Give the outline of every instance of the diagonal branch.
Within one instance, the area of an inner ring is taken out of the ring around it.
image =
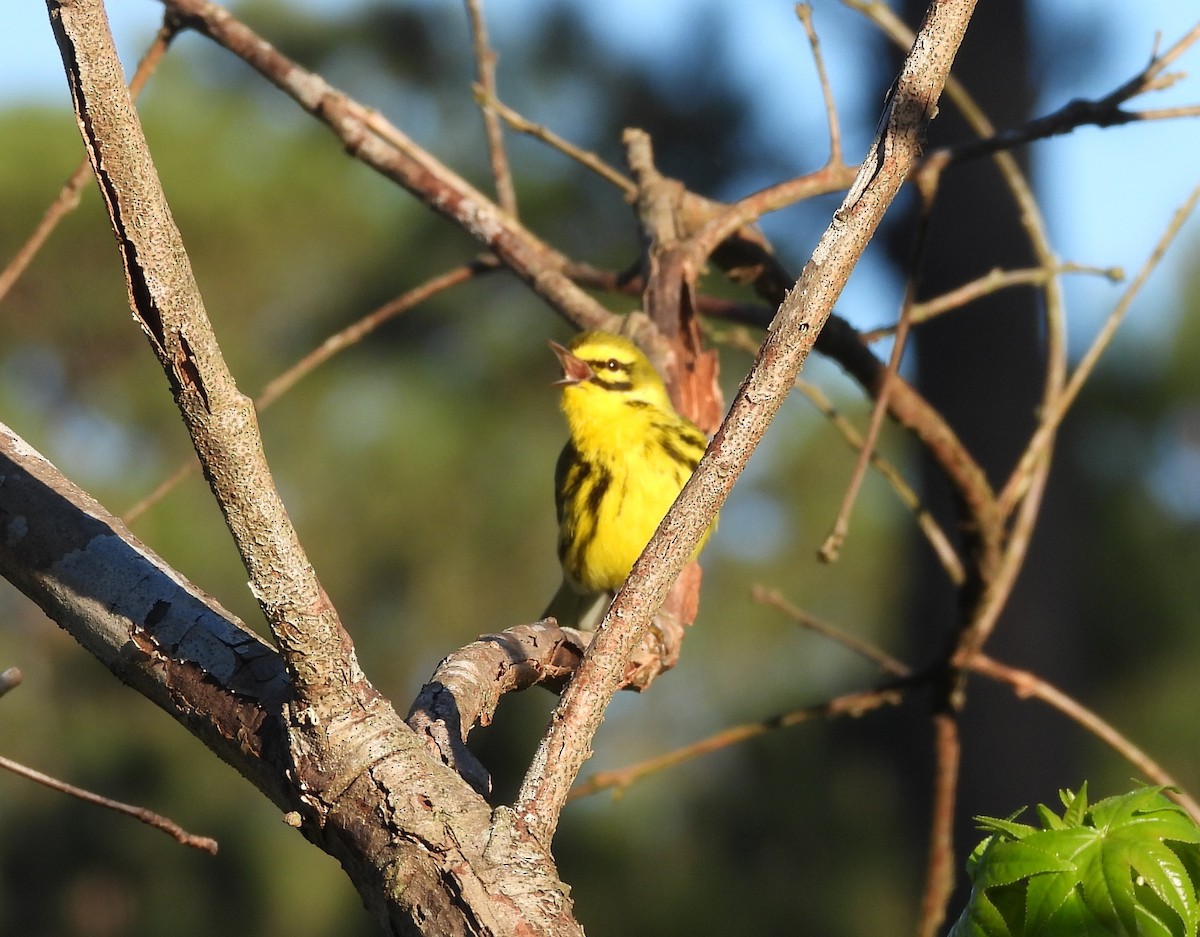
[[[0,573],[34,602],[118,678],[164,710],[278,804],[286,803],[279,775],[268,767],[281,748],[280,708],[291,691],[280,656],[235,617],[180,576],[129,532],[123,523],[66,478],[6,425],[0,427],[0,513],[7,536],[0,538]]]
[[[138,820],[169,835],[182,845],[202,850],[214,855],[218,852],[218,842],[211,838],[189,833],[173,821],[148,809],[126,804],[65,782],[4,757],[0,756],[0,768],[85,802],[111,810]]]
[[[480,101],[493,177],[500,207],[515,217],[517,213],[517,200],[500,117],[488,102],[495,99],[497,54],[490,45],[481,0],[466,0],[467,13],[472,35],[477,78],[477,85],[481,90]]]
[[[80,204],[80,194],[91,176],[88,159],[85,155],[47,210],[33,232],[0,274],[0,300],[3,300],[62,220]],[[168,14],[150,46],[139,62],[129,86],[131,95],[136,99],[166,53],[179,28],[174,18]]]
[[[902,69],[876,139],[856,181],[815,250],[798,283],[781,306],[756,360],[699,467],[658,529],[611,606],[573,681],[568,685],[521,788],[515,808],[537,838],[549,842],[576,775],[590,753],[590,742],[619,683],[625,662],[703,533],[720,507],[786,396],[854,267],[918,156],[923,136],[974,8],[974,0],[948,0],[932,5],[922,31]]]
[[[361,105],[288,58],[221,7],[206,0],[162,0],[187,25],[236,54],[334,132],[350,154],[409,191],[436,213],[450,220],[492,252],[557,312],[581,327],[615,330],[616,317],[562,272],[567,260],[470,184],[416,144],[376,112]]]
[[[267,464],[252,402],[239,391],[220,351],[125,83],[100,0],[48,1],[52,26],[61,52],[81,132],[112,223],[126,276],[130,306],[164,371],[207,478],[250,576],[250,586],[295,678],[297,692],[306,699],[321,696],[337,682],[344,686],[359,679],[352,647],[305,554],[281,500]]]

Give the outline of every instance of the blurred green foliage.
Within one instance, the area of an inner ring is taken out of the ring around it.
[[[444,654],[483,633],[532,619],[558,582],[550,477],[563,437],[544,340],[569,331],[510,276],[495,273],[429,300],[306,378],[261,419],[268,454],[300,534],[376,685],[402,709]],[[4,754],[94,790],[153,808],[222,843],[217,859],[183,849],[159,833],[12,778],[0,775],[0,933],[37,937],[372,934],[375,930],[341,871],[282,822],[275,809],[161,712],[119,684],[7,585],[0,592],[0,666],[20,665],[27,682],[0,703]],[[743,933],[749,908],[759,932],[864,935],[903,932],[915,916],[925,844],[890,748],[929,745],[922,697],[900,710],[770,735],[642,781],[618,800],[598,796],[567,809],[555,850],[590,935]],[[219,339],[242,389],[251,394],[326,337],[401,292],[475,256],[476,245],[343,153],[331,137],[229,56],[185,34],[151,83],[140,112]],[[612,707],[588,770],[618,767],[725,728],[810,704],[877,679],[868,665],[747,599],[759,581],[866,639],[896,648],[917,540],[911,520],[877,477],[866,485],[843,558],[832,570],[814,559],[854,460],[836,433],[799,399],[784,411],[734,494],[706,556],[704,606],[679,668],[642,697],[624,696]],[[1195,459],[1200,393],[1200,318],[1192,308],[1148,379],[1141,368],[1098,380],[1061,451],[1090,527],[1076,554],[1052,557],[1086,584],[1089,681],[1073,690],[1169,760],[1182,781],[1200,781],[1200,757],[1182,749],[1177,713],[1195,711],[1197,623],[1193,572],[1200,557]],[[91,187],[0,310],[0,417],[116,513],[126,510],[190,454],[158,367],[129,318],[119,264],[97,194]],[[653,67],[599,44],[569,2],[502,51],[501,96],[530,115],[619,163],[619,128],[634,123],[653,132],[660,165],[706,195],[740,194],[745,179],[782,174],[780,152],[821,159],[820,144],[781,142],[751,120],[750,91],[734,82],[725,37],[703,27],[669,68]],[[365,5],[322,18],[273,2],[236,8],[282,49],[388,116],[481,187],[488,179],[462,11],[443,5]],[[577,259],[620,270],[637,258],[635,222],[618,195],[591,176],[527,140],[512,141],[523,220]],[[0,111],[0,263],[16,251],[81,154],[66,96],[59,108]],[[235,552],[203,483],[195,475],[136,523],[137,536],[255,628],[263,628]],[[512,792],[553,701],[542,690],[504,701],[496,723],[473,737],[503,796]],[[814,359],[805,371],[862,424],[862,395],[830,364]],[[731,393],[750,359],[724,348],[722,382]],[[1129,769],[1098,744],[1086,765],[1100,777]],[[912,459],[906,439],[888,429],[883,449],[904,468]],[[1037,717],[1012,705],[1018,735]],[[924,633],[919,639],[932,657],[946,636]]]

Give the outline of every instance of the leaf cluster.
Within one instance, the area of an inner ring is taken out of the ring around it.
[[[1036,806],[1040,828],[1008,819],[977,817],[981,829],[991,832],[973,851],[966,865],[973,888],[966,908],[950,932],[950,937],[1022,937],[1068,935],[1152,935],[1156,937],[1196,936],[1200,913],[1195,882],[1200,871],[1200,827],[1158,787],[1144,787],[1088,805],[1086,782],[1077,794],[1067,790],[1059,792],[1065,809],[1061,817],[1042,804]]]

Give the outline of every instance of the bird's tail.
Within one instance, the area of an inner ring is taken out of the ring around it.
[[[610,592],[588,593],[580,593],[564,578],[558,590],[543,613],[541,618],[554,617],[561,627],[571,627],[583,630],[594,630],[599,623],[612,597]]]

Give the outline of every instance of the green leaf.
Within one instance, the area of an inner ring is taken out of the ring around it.
[[[1063,824],[1067,826],[1081,826],[1088,811],[1087,784],[1085,780],[1081,785],[1078,794],[1073,794],[1068,788],[1059,792],[1060,799],[1066,809],[1062,819]]]
[[[984,889],[1008,884],[1048,873],[1066,873],[1074,879],[1077,873],[1075,865],[1070,858],[1064,858],[1053,851],[1025,841],[1015,842],[995,842],[984,855],[976,877],[976,887]]]
[[[1200,906],[1192,874],[1200,868],[1200,827],[1158,787],[1146,787],[1100,801],[1088,809],[1086,786],[1077,794],[1059,792],[1065,810],[1060,818],[1043,805],[1037,807],[1042,830],[1007,820],[980,818],[980,826],[991,833],[972,854],[968,869],[974,882],[971,898],[953,933],[975,937],[1011,937],[1097,935],[1161,937],[1196,937],[1200,926]]]
[[[948,933],[948,937],[1018,937],[1009,926],[1004,916],[986,894],[973,892],[967,907]]]
[[[1070,875],[1040,875],[1031,879],[1027,884],[1024,918],[1024,933],[1031,934],[1044,933],[1053,917],[1061,912],[1062,905],[1075,894],[1076,883]]]

